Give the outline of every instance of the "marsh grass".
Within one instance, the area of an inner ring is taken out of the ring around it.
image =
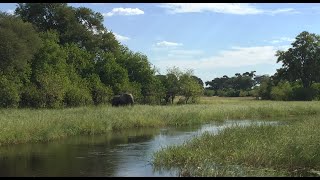
[[[142,105],[136,105],[133,107],[124,107],[96,106],[60,109],[0,109],[0,145],[31,142],[48,141],[65,137],[84,134],[98,134],[135,128],[194,125],[205,123],[212,121],[223,121],[229,119],[274,119],[295,117],[297,116],[301,117],[305,115],[318,115],[320,112],[320,102],[288,102],[266,101],[259,101],[246,98],[203,98],[200,104],[158,106]]]
[[[207,133],[179,146],[170,146],[155,153],[153,162],[156,168],[164,168],[169,169],[173,167],[180,169],[181,176],[319,176],[319,174],[311,174],[312,171],[318,171],[320,168],[320,133],[319,129],[320,125],[320,121],[318,116],[305,117],[286,125],[275,126],[267,125],[254,125],[246,127],[241,126],[237,126],[226,128],[218,134],[214,135]]]

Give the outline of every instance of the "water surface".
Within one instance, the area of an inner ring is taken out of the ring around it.
[[[196,136],[203,134],[204,132],[217,133],[224,128],[235,124],[242,125],[249,125],[253,123],[261,124],[261,122],[245,120],[239,121],[226,121],[222,123],[215,123],[199,126],[176,128],[163,128],[161,129],[151,128],[128,130],[100,135],[86,136],[77,136],[46,143],[33,143],[4,146],[0,147],[0,176],[47,176],[108,176],[146,176],[150,177],[155,176],[178,176],[178,173],[174,171],[154,171],[151,162],[153,153],[158,150],[169,145],[180,144]],[[277,122],[267,122],[272,124]]]

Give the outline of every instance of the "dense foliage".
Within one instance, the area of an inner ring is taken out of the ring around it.
[[[133,93],[136,103],[151,104],[164,104],[168,103],[166,95],[174,89],[174,95],[185,96],[185,103],[190,103],[189,99],[194,99],[201,94],[203,85],[202,80],[191,73],[186,73],[178,83],[178,76],[170,74],[164,75],[156,75],[156,71],[152,66],[147,57],[139,52],[134,52],[120,43],[115,37],[113,33],[103,26],[103,16],[99,13],[83,7],[76,8],[69,6],[65,3],[19,3],[14,15],[0,12],[0,107],[12,107],[55,108],[105,104],[109,104],[113,95],[125,92]],[[163,80],[159,76],[165,77]],[[172,81],[175,77],[177,81]]]
[[[256,76],[253,70],[251,73],[247,72],[241,75],[238,73],[233,77],[224,76],[220,78],[216,78],[211,81],[207,81],[206,84],[210,86],[205,90],[205,94],[211,96],[211,95],[224,96],[255,96],[262,99],[283,100],[319,100],[320,66],[320,36],[309,32],[304,31],[296,37],[295,42],[291,43],[292,47],[285,51],[279,51],[274,55],[278,56],[277,63],[282,62],[282,66],[274,75],[270,76],[268,75]]]
[[[177,67],[168,68],[166,75],[159,74],[149,61],[147,56],[139,52],[134,52],[120,43],[112,32],[103,26],[103,16],[99,13],[83,7],[76,8],[69,6],[65,3],[19,3],[14,15],[0,12],[0,107],[13,107],[54,108],[105,104],[109,104],[113,95],[125,92],[132,93],[137,103],[146,104],[181,104],[196,103],[199,95],[236,97],[243,96],[254,96],[260,99],[287,100],[319,100],[320,94],[320,55],[320,36],[305,31],[300,33],[287,51],[280,51],[276,53],[278,63],[283,63],[281,68],[273,75],[255,75],[256,71],[237,73],[231,77],[225,76],[205,82],[206,89],[202,80],[193,74],[193,70],[187,70],[183,72]]]

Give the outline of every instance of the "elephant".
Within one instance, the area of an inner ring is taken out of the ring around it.
[[[132,94],[128,93],[122,93],[122,94],[114,96],[112,99],[112,106],[116,106],[129,105],[129,104],[133,106],[134,102],[134,99]]]

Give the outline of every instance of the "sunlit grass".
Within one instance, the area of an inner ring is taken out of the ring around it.
[[[199,104],[177,105],[160,106],[140,105],[136,105],[133,107],[126,107],[96,106],[74,108],[58,109],[0,109],[0,145],[30,142],[44,141],[48,141],[74,135],[87,134],[98,134],[126,129],[130,129],[140,127],[155,127],[192,125],[206,123],[212,121],[221,121],[229,119],[271,119],[286,118],[307,115],[318,115],[320,112],[320,104],[318,101],[308,102],[288,102],[266,101],[259,101],[246,98],[202,98]]]
[[[176,168],[180,169],[182,176],[312,176],[320,176],[320,174],[311,174],[310,172],[314,171],[319,172],[320,166],[320,133],[319,129],[320,125],[320,120],[319,116],[312,116],[299,119],[286,125],[275,126],[267,125],[262,126],[254,125],[247,127],[242,127],[238,126],[227,128],[222,131],[217,135],[213,135],[207,133],[190,141],[178,146],[170,146],[155,153],[153,162],[156,168],[161,169],[165,169]]]

